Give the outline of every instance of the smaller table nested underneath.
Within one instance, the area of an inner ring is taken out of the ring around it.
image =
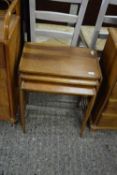
[[[82,122],[81,131],[81,136],[83,132],[91,113],[100,84],[102,78],[98,60],[97,56],[91,55],[91,54],[89,49],[85,48],[54,47],[42,46],[36,43],[26,43],[23,52],[19,68],[20,78],[19,76],[20,98],[20,108],[21,116],[20,114],[21,123],[24,133],[25,131],[25,127],[24,104],[24,100],[25,102],[24,95],[25,91],[32,91],[62,94],[76,95],[85,96],[89,96],[89,101],[85,115]]]

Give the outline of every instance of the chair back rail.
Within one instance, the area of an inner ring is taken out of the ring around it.
[[[40,12],[36,11],[35,12],[35,17],[38,19],[50,21],[64,22],[69,23],[69,22],[72,23],[76,23],[77,19],[77,15],[75,15],[69,14],[71,15],[64,13],[53,12],[45,11],[38,11]]]
[[[51,30],[50,32],[50,30],[42,29],[36,29],[35,32],[36,33],[40,35],[45,36],[59,38],[65,39],[69,39],[74,35],[72,33],[60,31]]]
[[[90,47],[94,49],[95,49],[96,45],[96,42],[98,38],[99,37],[101,36],[100,31],[101,28],[103,23],[110,24],[112,24],[117,25],[117,14],[116,16],[114,15],[106,15],[107,10],[110,4],[111,5],[117,5],[117,0],[103,0],[101,5],[98,17],[96,23],[95,27],[91,41],[91,43]]]
[[[41,10],[37,10],[36,7],[36,0],[29,0],[30,4],[30,21],[31,37],[31,41],[35,42],[36,40],[36,36],[37,34],[40,35],[58,38],[70,38],[71,40],[71,46],[76,46],[78,41],[80,32],[80,28],[82,24],[83,20],[87,5],[89,0],[49,0],[52,1],[68,3],[70,4],[70,9],[68,13],[56,12]],[[43,22],[53,22],[69,26],[70,25],[74,26],[74,28],[73,32],[66,32],[53,30],[40,29],[36,27],[37,20],[43,20]],[[78,10],[79,8],[79,12]]]

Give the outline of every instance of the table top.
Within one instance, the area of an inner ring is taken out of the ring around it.
[[[70,47],[64,47],[42,46],[37,43],[26,43],[24,47],[22,57],[20,63],[19,69],[20,73],[28,73],[32,74],[53,76],[60,77],[75,78],[92,79],[100,79],[101,77],[101,73],[99,64],[97,56],[91,55],[90,50],[86,48]]]

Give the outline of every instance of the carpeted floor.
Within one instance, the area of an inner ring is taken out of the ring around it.
[[[82,139],[79,136],[79,132],[82,113],[81,109],[77,107],[78,105],[76,97],[70,98],[66,96],[57,97],[53,96],[53,97],[42,95],[40,99],[35,93],[34,95],[30,94],[29,103],[27,107],[26,118],[26,125],[27,133],[23,134],[19,124],[14,127],[8,123],[4,122],[0,122],[0,175],[117,175],[117,132],[90,132],[87,128]],[[39,107],[32,106],[32,104],[37,106]]]

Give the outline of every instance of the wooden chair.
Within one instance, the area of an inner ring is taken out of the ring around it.
[[[56,1],[54,3],[65,3],[70,4],[70,11],[67,13],[58,12],[38,10],[36,8],[36,0],[29,0],[30,14],[30,23],[31,37],[31,41],[33,42],[37,42],[42,44],[53,45],[61,45],[76,46],[79,38],[80,28],[82,24],[86,9],[87,5],[89,0],[50,0],[50,3],[53,3],[52,1]],[[71,11],[73,13],[73,11],[74,9],[76,14],[71,14],[70,15]],[[43,19],[43,23],[41,22]]]
[[[104,23],[110,25],[108,24],[112,25],[114,25],[112,24],[117,25],[117,13],[116,16],[108,15],[106,15],[107,10],[110,4],[111,5],[117,5],[117,0],[102,0],[102,2],[99,13],[97,19],[95,27],[93,26],[82,26],[81,31],[81,37],[87,47],[98,50],[98,51],[102,51],[104,48],[106,41],[108,33],[108,31],[107,27],[102,27],[103,22]]]

